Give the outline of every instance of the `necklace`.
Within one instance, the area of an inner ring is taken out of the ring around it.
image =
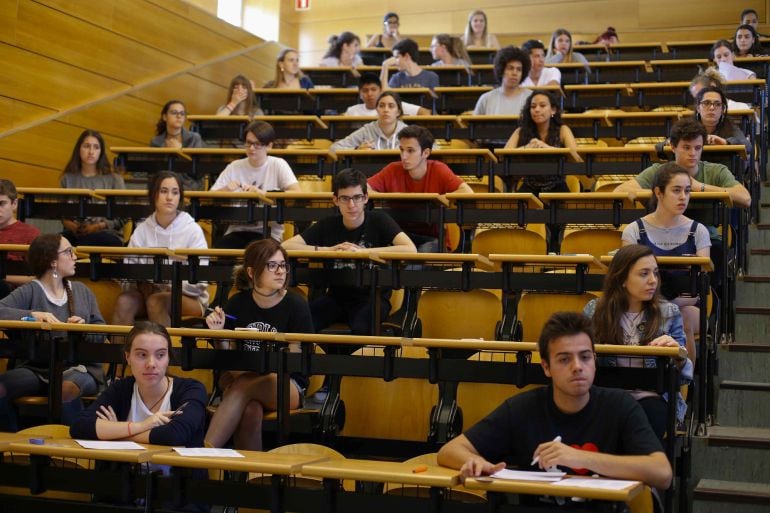
[[[278,289],[268,294],[266,294],[259,292],[256,288],[252,288],[253,292],[258,295],[264,297],[272,297],[278,294],[283,289]]]
[[[151,411],[162,401],[169,389],[170,385],[170,379],[167,375],[166,378],[166,387],[164,392],[160,397],[153,405],[148,408],[150,412]],[[142,399],[143,401],[144,403],[144,399]]]

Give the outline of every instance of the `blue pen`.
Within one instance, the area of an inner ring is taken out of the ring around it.
[[[237,320],[237,317],[229,314],[224,313],[225,318],[232,320]],[[211,308],[207,308],[206,311],[209,313],[213,313],[215,310]]]

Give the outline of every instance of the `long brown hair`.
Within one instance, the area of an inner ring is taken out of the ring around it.
[[[597,302],[593,320],[595,339],[597,343],[606,344],[623,344],[624,334],[620,325],[620,320],[627,311],[629,306],[628,296],[624,286],[633,265],[640,259],[654,254],[651,248],[637,243],[620,248],[613,258],[604,280],[603,293]],[[643,302],[642,307],[644,326],[640,340],[640,345],[646,345],[658,335],[662,320],[662,316],[660,308],[660,285],[651,300]]]
[[[81,146],[87,137],[94,137],[98,142],[100,146],[100,154],[96,163],[96,167],[99,174],[106,175],[112,173],[112,168],[106,155],[106,149],[103,137],[98,131],[86,129],[79,136],[75,144],[70,158],[64,169],[63,174],[81,174],[82,161],[80,155],[80,150]]]
[[[269,238],[252,242],[244,250],[244,264],[236,267],[233,274],[235,287],[240,291],[249,290],[258,286],[258,282],[259,278],[264,271],[269,260],[276,252],[280,251],[288,265],[288,255],[285,249],[275,239]],[[251,267],[253,279],[250,278],[247,271]],[[288,285],[288,276],[282,288],[286,289]]]
[[[285,83],[284,78],[284,72],[282,68],[282,65],[287,55],[291,52],[298,53],[296,49],[290,48],[283,48],[279,53],[276,60],[275,72],[275,76],[274,80],[268,83],[267,87],[272,87],[277,88]],[[297,79],[301,79],[304,75],[302,71],[298,69]]]
[[[59,247],[63,238],[61,234],[56,233],[54,234],[42,234],[35,238],[30,244],[27,254],[27,264],[36,278],[40,278],[48,271],[52,269],[52,263],[59,258]],[[64,288],[67,296],[67,303],[69,316],[75,316],[75,301],[71,290],[71,286],[68,279],[63,277],[62,279]]]

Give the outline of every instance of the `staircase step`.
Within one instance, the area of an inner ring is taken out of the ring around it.
[[[770,484],[706,479],[701,479],[695,488],[694,493],[694,499],[701,500],[716,501],[734,503],[757,504],[766,507],[770,497]],[[701,511],[701,508],[695,508],[695,511]],[[747,509],[741,509],[742,512],[747,512]]]
[[[755,255],[770,255],[770,249],[763,248],[760,248],[756,249],[752,249],[750,250],[750,254]]]
[[[732,344],[720,344],[719,348],[726,351],[735,352],[751,352],[766,353],[770,353],[770,344],[747,344],[736,343]]]
[[[735,344],[722,344],[718,346],[719,369],[719,377],[730,380],[751,382],[764,381],[768,378],[768,368],[770,368],[770,345],[765,343],[750,344],[746,343],[737,343]]]
[[[747,307],[736,307],[736,314],[759,315],[770,315],[770,307]]]
[[[725,380],[720,383],[720,389],[737,390],[762,391],[770,391],[770,383],[764,382],[753,382],[739,381]]]
[[[711,426],[708,430],[708,442],[709,446],[718,446],[741,447],[764,449],[770,449],[770,429],[766,428],[751,428],[731,426]]]
[[[731,480],[740,481],[764,481],[770,483],[770,455],[767,447],[750,444],[745,439],[732,444],[725,437],[738,438],[734,434],[730,436],[731,429],[726,428],[721,432],[729,434],[720,436],[717,426],[710,426],[706,437],[693,437],[692,442],[692,478],[690,482],[694,485],[702,479]],[[764,426],[755,426],[759,430],[767,430],[767,421]],[[729,423],[734,426],[739,424],[736,422]],[[693,511],[700,512],[697,508]],[[749,438],[747,435],[741,438]]]
[[[749,283],[770,283],[770,276],[749,275],[745,275],[739,280]]]
[[[758,223],[756,226],[757,229],[762,230],[770,230],[770,224],[766,223]]]

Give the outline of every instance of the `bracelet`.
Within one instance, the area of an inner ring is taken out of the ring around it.
[[[701,191],[699,192],[704,192],[705,190],[705,185],[707,184],[703,183],[702,183],[701,187]]]
[[[127,425],[128,432],[128,436],[130,437],[132,436],[131,427],[131,421],[129,421]]]

